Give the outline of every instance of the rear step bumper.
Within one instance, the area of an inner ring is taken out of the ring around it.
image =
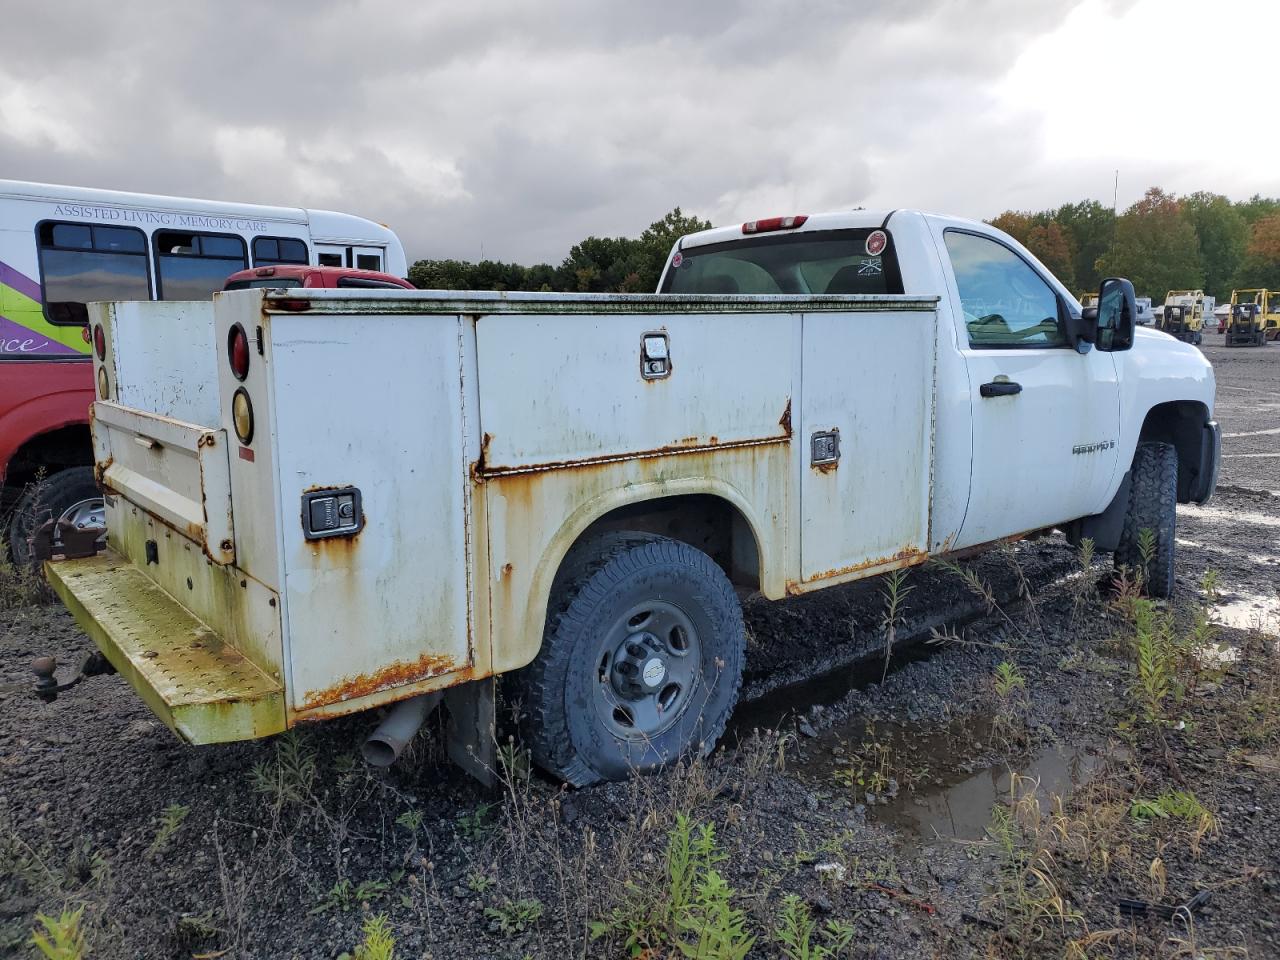
[[[50,584],[71,611],[82,628],[157,715],[183,739],[195,745],[258,738],[287,729],[283,687],[183,607],[128,561],[109,549],[98,556],[47,563],[45,567]]]

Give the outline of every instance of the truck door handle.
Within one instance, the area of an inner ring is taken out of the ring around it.
[[[1019,394],[1023,389],[1020,383],[1004,380],[998,380],[980,385],[980,396],[986,397],[1009,396]]]

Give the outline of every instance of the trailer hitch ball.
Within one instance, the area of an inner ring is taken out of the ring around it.
[[[49,703],[55,700],[58,694],[73,687],[88,678],[116,673],[116,669],[100,651],[95,651],[86,657],[79,671],[74,678],[64,683],[59,683],[55,675],[58,665],[55,657],[49,656],[39,657],[32,661],[31,668],[36,677],[34,692],[42,701]]]
[[[31,667],[36,676],[35,693],[42,701],[49,703],[56,699],[59,687],[55,674],[57,666],[57,660],[51,656],[42,656],[33,660]]]

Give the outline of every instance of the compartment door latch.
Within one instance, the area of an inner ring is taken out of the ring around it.
[[[642,335],[641,354],[641,377],[646,380],[655,380],[669,377],[671,370],[668,335],[664,332],[649,332]]]
[[[816,466],[836,463],[840,457],[840,435],[838,427],[828,431],[813,432],[811,439],[811,465]]]
[[[353,536],[359,533],[365,524],[359,488],[354,487],[312,489],[302,494],[301,519],[305,537],[308,541],[334,537]]]

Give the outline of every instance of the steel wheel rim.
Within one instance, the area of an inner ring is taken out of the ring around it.
[[[598,647],[594,704],[600,723],[618,740],[647,741],[666,733],[680,720],[701,685],[702,655],[700,637],[691,617],[676,604],[663,600],[651,600],[634,604],[615,619]]]
[[[101,530],[99,541],[105,540],[106,533],[105,506],[104,500],[100,497],[82,499],[68,508],[58,517],[59,523],[68,523],[80,530]]]

